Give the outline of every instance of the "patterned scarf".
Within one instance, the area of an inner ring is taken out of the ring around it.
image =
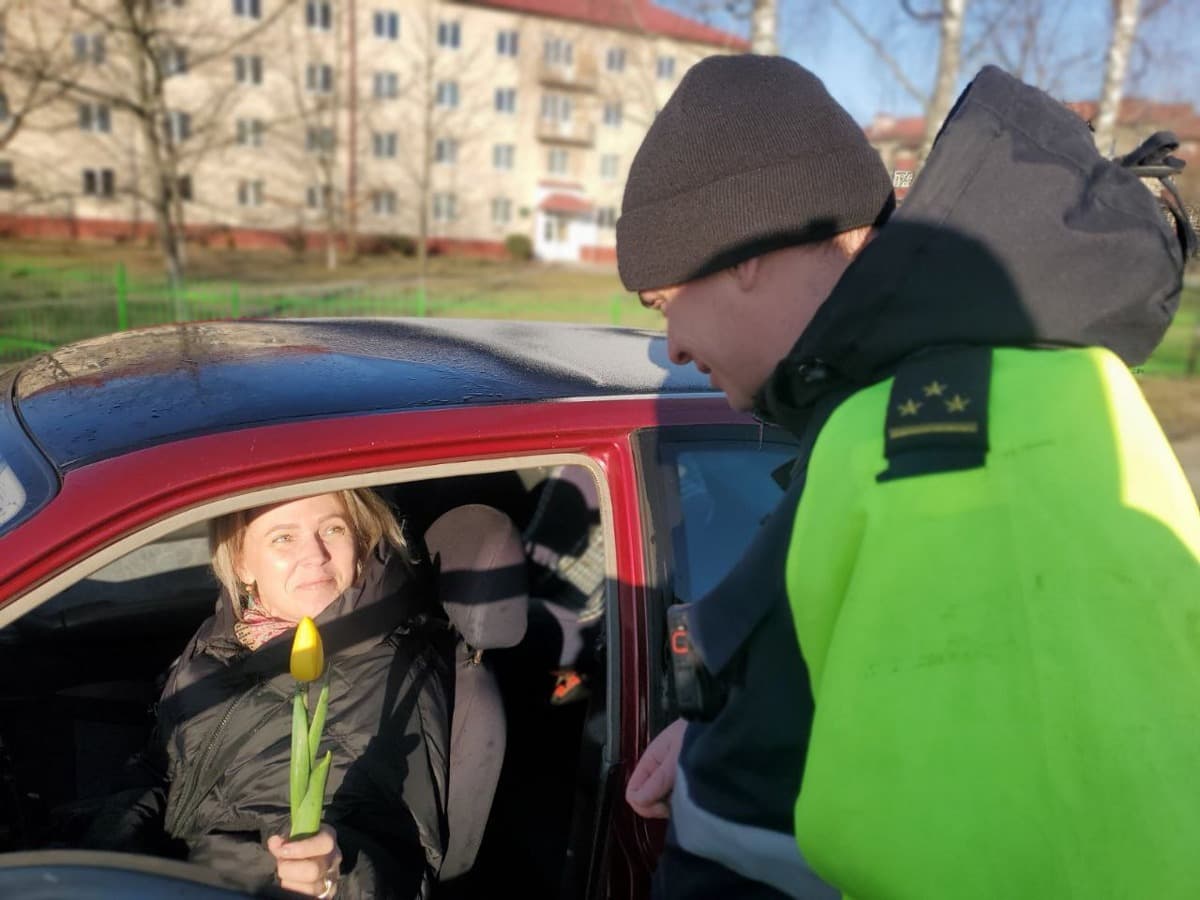
[[[252,652],[274,638],[289,631],[295,627],[295,623],[271,616],[261,604],[255,596],[247,600],[243,610],[241,620],[234,623],[234,632],[237,640]]]

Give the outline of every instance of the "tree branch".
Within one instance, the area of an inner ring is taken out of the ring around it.
[[[901,8],[912,18],[917,21],[927,24],[938,22],[942,16],[941,12],[918,11],[912,5],[911,0],[900,0]]]
[[[927,106],[930,100],[929,95],[921,91],[908,77],[899,63],[887,50],[882,41],[872,35],[858,18],[848,9],[843,0],[831,0],[832,5],[856,32],[876,53],[893,74],[901,87],[923,107]]]

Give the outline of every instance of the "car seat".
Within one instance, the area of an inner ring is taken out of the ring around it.
[[[474,865],[493,801],[507,743],[506,718],[497,681],[486,651],[515,646],[525,636],[528,614],[528,585],[521,536],[508,516],[493,507],[469,503],[450,510],[434,521],[424,536],[426,547],[438,570],[438,597],[458,635],[455,651],[455,693],[450,735],[448,802],[448,843],[439,880],[446,882],[466,874]]]

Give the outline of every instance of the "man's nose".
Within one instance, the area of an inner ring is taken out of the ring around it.
[[[677,343],[668,338],[668,357],[675,365],[685,365],[692,361],[692,356]]]

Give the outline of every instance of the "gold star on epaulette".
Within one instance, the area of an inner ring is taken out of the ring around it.
[[[948,412],[964,412],[971,399],[963,397],[956,393],[950,400],[945,401]]]
[[[922,388],[926,397],[941,396],[947,386],[939,381],[935,380]]]
[[[904,404],[899,405],[898,409],[901,416],[912,416],[917,414],[922,404],[909,398]]]

